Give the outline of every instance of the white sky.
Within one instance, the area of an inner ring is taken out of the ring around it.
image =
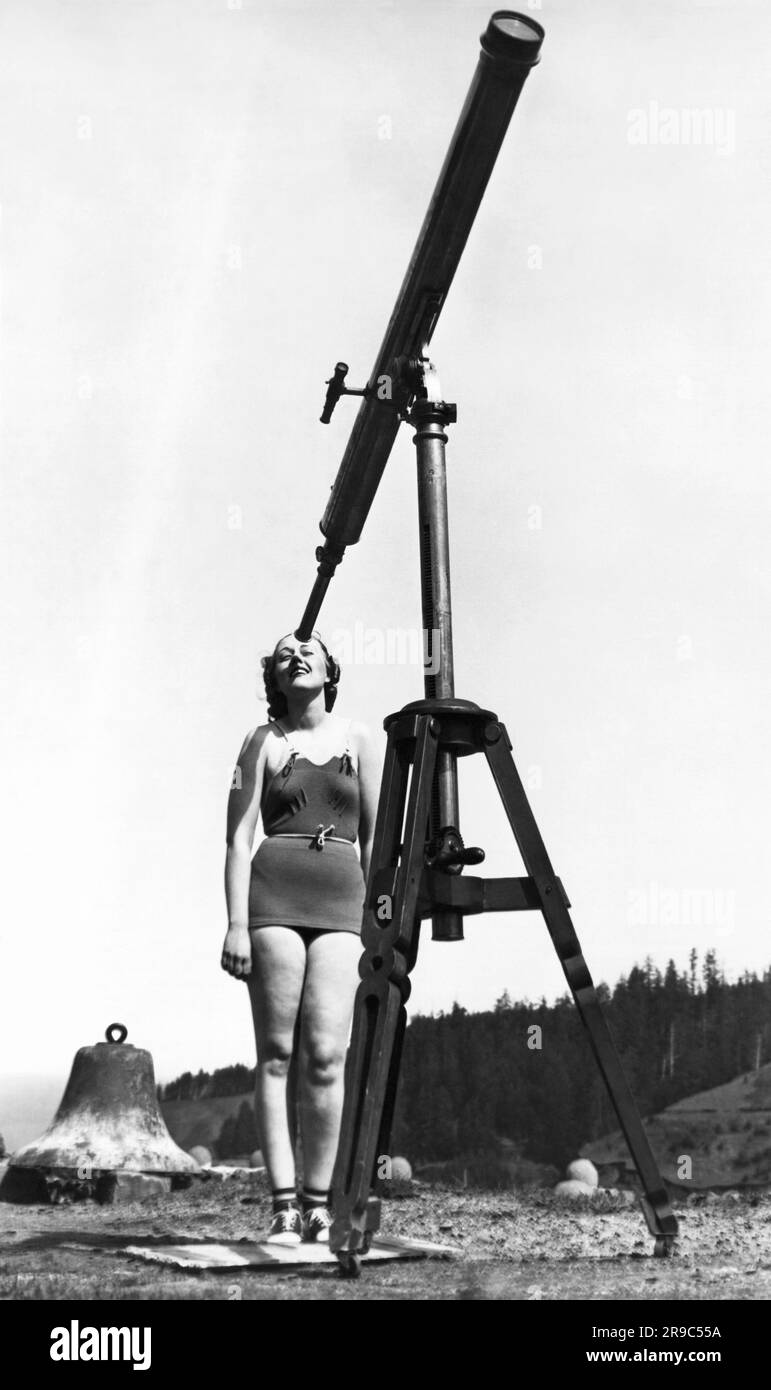
[[[318,423],[327,375],[345,357],[353,385],[367,377],[475,66],[489,3],[253,0],[5,0],[0,18],[4,624],[2,956],[0,1074],[67,1072],[74,1051],[119,1018],[154,1055],[157,1077],[254,1058],[247,991],[222,973],[224,810],[230,769],[246,730],[266,717],[258,693],[259,653],[298,621],[313,579],[319,522],[357,407],[343,400],[329,428]],[[757,3],[545,3],[532,11],[547,29],[541,65],[530,75],[432,346],[446,396],[460,407],[448,452],[458,694],[496,710],[507,725],[594,978],[612,981],[649,953],[659,965],[714,946],[729,977],[768,966],[769,463],[769,8]],[[413,445],[404,430],[359,545],[349,550],[321,613],[323,633],[420,628]],[[423,945],[409,1008],[489,1007],[499,994],[554,998],[565,985],[540,917],[469,919],[465,945]],[[418,667],[357,661],[345,667],[337,712],[381,726],[384,715],[423,693]],[[477,758],[462,764],[462,828],[468,842],[484,845],[491,876],[522,871],[491,781]],[[685,143],[688,110],[710,112],[712,143]]]

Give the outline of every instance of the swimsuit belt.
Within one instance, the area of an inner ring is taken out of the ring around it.
[[[306,839],[310,841],[317,841],[319,837],[318,831],[314,834],[303,834],[287,832],[277,832],[274,834],[269,835],[265,838],[299,838]],[[324,834],[323,838],[323,842],[331,841],[339,843],[352,844],[356,842],[340,837]]]

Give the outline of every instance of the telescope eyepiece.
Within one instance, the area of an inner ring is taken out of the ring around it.
[[[495,11],[491,17],[486,30],[481,37],[482,50],[488,58],[532,66],[539,61],[540,50],[545,34],[543,27],[529,16],[507,11]]]
[[[333,375],[326,383],[328,387],[323,411],[320,418],[321,422],[326,424],[330,423],[333,411],[341,395],[345,393],[345,380],[348,370],[348,365],[344,362],[338,362],[335,367]]]

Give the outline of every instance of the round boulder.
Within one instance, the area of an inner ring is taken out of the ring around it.
[[[411,1165],[407,1159],[398,1155],[391,1160],[391,1179],[397,1181],[411,1181],[412,1177],[412,1170]]]
[[[201,1145],[195,1145],[189,1152],[190,1156],[202,1167],[207,1167],[211,1165],[212,1161],[212,1154],[207,1148]]]
[[[589,1185],[595,1189],[598,1185],[598,1172],[593,1163],[587,1159],[578,1159],[571,1162],[567,1168],[566,1173],[568,1180],[575,1180]]]
[[[257,1149],[251,1153],[249,1160],[249,1166],[253,1169],[262,1168],[265,1166],[263,1154],[261,1150]]]
[[[573,1178],[558,1183],[554,1189],[555,1195],[567,1200],[573,1201],[587,1196],[593,1197],[597,1189],[589,1184]]]

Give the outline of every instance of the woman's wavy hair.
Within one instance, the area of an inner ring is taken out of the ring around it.
[[[267,712],[269,721],[281,718],[288,713],[286,697],[278,688],[275,673],[277,649],[283,637],[276,646],[271,654],[261,658],[263,677],[267,701]],[[325,711],[331,712],[337,697],[337,689],[341,674],[340,665],[330,653],[318,632],[314,630],[311,635],[320,645],[325,655],[327,678],[324,688]]]

